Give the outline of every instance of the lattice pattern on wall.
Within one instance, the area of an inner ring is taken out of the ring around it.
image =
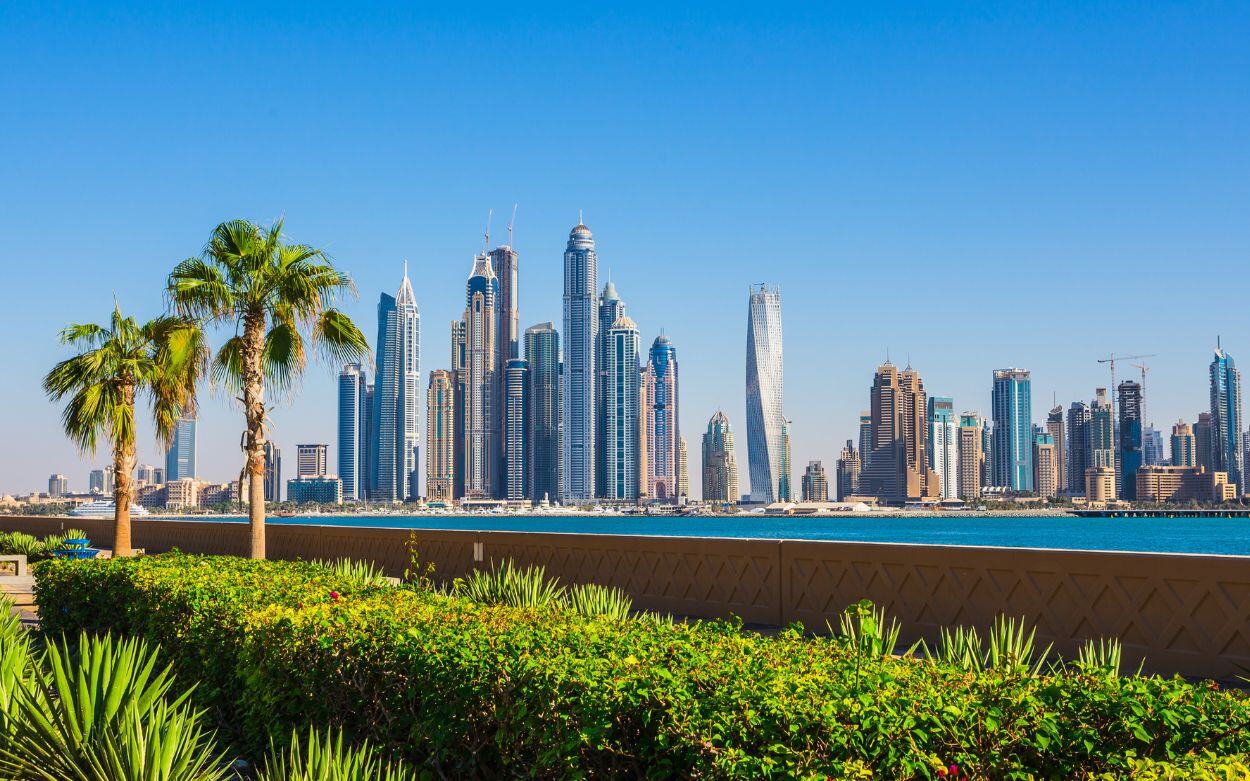
[[[985,628],[1000,614],[1023,617],[1038,628],[1038,637],[1061,653],[1072,654],[1086,638],[1119,637],[1125,644],[1126,659],[1135,664],[1144,657],[1148,669],[1225,677],[1250,664],[1250,566],[1235,557],[1026,550],[787,541],[781,549],[785,592],[784,619],[803,621],[808,627],[822,627],[850,603],[866,598],[882,605],[904,625],[904,638],[934,640],[942,626],[969,625]]]

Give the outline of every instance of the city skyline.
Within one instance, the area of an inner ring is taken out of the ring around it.
[[[184,57],[230,31],[233,18],[191,8],[63,15],[48,7],[12,9],[3,32],[7,98],[28,110],[9,129],[12,179],[23,186],[0,213],[13,242],[0,249],[12,299],[3,322],[22,327],[9,355],[15,378],[1,398],[7,433],[32,448],[0,455],[0,493],[38,490],[57,471],[77,489],[102,459],[81,459],[57,431],[57,409],[38,392],[38,376],[61,355],[52,337],[68,318],[99,319],[113,290],[126,308],[146,317],[160,312],[159,284],[173,262],[199,250],[206,226],[237,215],[266,223],[284,213],[293,238],[326,247],[362,292],[346,311],[369,325],[379,291],[394,292],[399,265],[408,258],[427,330],[426,355],[442,356],[441,326],[463,311],[464,260],[479,246],[487,210],[518,206],[513,242],[523,258],[520,325],[561,320],[560,253],[579,208],[595,230],[602,268],[627,295],[646,344],[663,328],[682,349],[682,407],[692,428],[723,408],[745,447],[742,302],[747,285],[766,279],[784,292],[787,350],[785,414],[793,421],[793,465],[832,464],[865,404],[864,385],[885,354],[910,355],[930,392],[954,398],[956,409],[990,415],[989,371],[1014,364],[1032,371],[1034,421],[1057,401],[1066,406],[1112,384],[1100,359],[1112,352],[1152,353],[1145,423],[1164,428],[1209,409],[1205,377],[1215,339],[1243,360],[1250,346],[1228,306],[1203,306],[1188,297],[1166,322],[1108,305],[1107,289],[1120,301],[1162,302],[1164,279],[1199,287],[1191,268],[1235,291],[1250,282],[1244,130],[1250,111],[1238,74],[1250,70],[1246,9],[1112,6],[1095,9],[898,9],[878,15],[854,10],[811,16],[779,8],[709,26],[703,12],[586,11],[577,28],[532,19],[404,10],[363,20],[355,35],[381,58],[347,57],[338,45],[343,11],[312,7],[283,33],[337,55],[293,63],[252,41],[225,64]],[[271,434],[290,457],[299,441],[335,442],[336,366],[313,366],[293,398],[276,397]],[[238,475],[240,421],[228,394],[213,391],[201,398],[198,472],[215,481]],[[244,132],[212,130],[202,121],[205,98],[241,81],[272,97],[272,110]],[[898,281],[934,279],[937,271],[958,277],[969,306],[938,308],[930,286]],[[106,239],[116,224],[142,224],[143,240],[119,252]],[[455,56],[468,41],[506,53],[507,67]],[[227,163],[269,172],[244,188],[221,171]],[[140,428],[139,461],[163,463],[149,429]],[[296,133],[281,118],[312,108],[324,118]],[[1059,315],[1041,301],[1070,279]],[[1051,324],[1045,331],[1017,326],[1029,310]],[[486,110],[510,117],[507,123],[463,121]],[[282,20],[283,9],[252,9],[257,22]],[[567,122],[571,96],[584,122]],[[878,317],[887,290],[893,317]]]

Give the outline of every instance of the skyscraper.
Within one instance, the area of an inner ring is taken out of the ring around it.
[[[1056,470],[1056,491],[1061,494],[1066,493],[1068,489],[1067,474],[1068,459],[1065,432],[1064,413],[1062,406],[1058,405],[1049,411],[1045,430],[1050,434],[1055,448]]]
[[[995,370],[992,397],[994,428],[992,446],[994,484],[1016,492],[1033,492],[1031,393],[1031,381],[1029,371],[1010,367],[1009,369]]]
[[[530,499],[535,502],[558,500],[561,496],[560,485],[561,452],[560,439],[561,411],[561,373],[559,335],[552,322],[533,325],[525,331],[525,358],[529,368],[530,388],[529,441],[530,453],[528,458],[531,474],[527,482],[531,489]]]
[[[1202,467],[1210,472],[1214,472],[1214,444],[1212,416],[1210,412],[1200,412],[1193,428],[1193,433],[1195,440],[1195,453],[1196,465]]]
[[[641,381],[640,364],[640,340],[637,326],[631,318],[622,314],[609,330],[605,353],[607,372],[605,376],[605,405],[606,421],[604,446],[607,450],[606,467],[606,498],[619,501],[636,501],[640,492],[639,457],[639,424]]]
[[[849,497],[856,494],[861,468],[861,460],[859,451],[855,446],[855,440],[847,439],[845,447],[841,450],[836,466],[836,497],[838,501],[845,501]]]
[[[861,468],[858,493],[877,497],[883,501],[900,504],[910,500],[938,498],[940,489],[937,476],[929,465],[927,410],[926,396],[922,380],[917,372],[909,367],[900,372],[896,366],[888,362],[877,369],[871,391],[872,450],[866,467]]]
[[[859,418],[858,437],[858,450],[861,470],[867,467],[869,453],[871,452],[873,446],[872,419],[871,411],[861,411]]]
[[[281,451],[272,441],[267,439],[264,446],[265,478],[263,485],[265,502],[282,502],[282,464]]]
[[[1035,492],[1038,497],[1045,498],[1054,498],[1057,494],[1058,460],[1053,438],[1049,433],[1039,430],[1034,435],[1032,460],[1034,472],[1033,479]]]
[[[811,461],[806,468],[802,480],[802,499],[806,502],[827,502],[829,497],[828,480],[823,465],[820,461]]]
[[[1111,405],[1105,388],[1098,388],[1090,412],[1091,416],[1087,428],[1090,463],[1086,470],[1086,498],[1094,502],[1095,497],[1089,495],[1090,485],[1098,485],[1101,499],[1109,498],[1105,484],[1109,473],[1111,482],[1110,498],[1115,498],[1115,469],[1114,428]]]
[[[177,421],[169,448],[166,453],[165,470],[165,480],[170,481],[196,477],[196,418],[185,415]]]
[[[62,474],[54,474],[50,476],[48,483],[48,497],[55,498],[61,497],[69,493],[68,482],[68,478]]]
[[[958,423],[953,405],[953,399],[949,397],[929,397],[928,402],[929,466],[935,474],[938,482],[940,497],[955,499],[958,495],[958,448],[957,435]]]
[[[504,489],[506,498],[514,501],[528,499],[532,493],[528,482],[531,472],[529,464],[530,449],[528,439],[529,435],[530,395],[529,364],[523,359],[515,358],[507,362],[504,378],[504,402],[505,482]]]
[[[1171,465],[1181,467],[1192,467],[1197,465],[1195,437],[1191,425],[1180,419],[1172,428],[1171,441]]]
[[[419,477],[417,471],[419,456],[420,363],[420,316],[405,263],[403,280],[396,296],[381,294],[378,309],[379,336],[377,341],[376,372],[373,415],[377,443],[370,444],[373,455],[371,461],[377,477],[370,482],[376,487],[374,500],[385,502],[399,502],[419,497]]]
[[[366,480],[368,461],[368,448],[365,434],[368,427],[367,383],[363,367],[359,364],[347,364],[339,374],[337,461],[338,475],[343,484],[343,497],[345,501],[363,500],[367,498]]]
[[[678,437],[678,445],[679,457],[678,498],[684,500],[688,498],[690,490],[689,485],[689,466],[687,442],[683,435]]]
[[[596,425],[596,442],[600,444],[595,453],[595,482],[597,495],[606,496],[607,476],[606,469],[607,453],[602,444],[606,438],[606,387],[607,365],[606,355],[608,332],[617,319],[626,313],[625,304],[620,298],[614,285],[609,278],[597,302],[597,331],[595,355],[596,377],[595,391],[596,399],[595,415]]]
[[[751,502],[756,503],[772,503],[780,498],[784,441],[784,374],[780,289],[762,284],[749,289],[749,300],[746,357],[746,396],[748,453],[751,488]]]
[[[734,437],[728,418],[723,412],[718,410],[710,419],[702,440],[703,485],[702,492],[704,502],[737,504],[739,498],[738,475],[734,450]]]
[[[1157,429],[1152,424],[1146,426],[1143,430],[1143,440],[1142,444],[1143,456],[1143,464],[1149,466],[1164,465],[1168,462],[1164,448],[1162,432]]]
[[[784,502],[793,501],[792,480],[792,438],[792,421],[788,418],[783,421],[782,434],[782,441],[778,500]]]
[[[483,499],[497,496],[501,481],[496,421],[503,418],[495,414],[496,384],[500,379],[495,374],[498,325],[495,307],[498,294],[498,281],[493,272],[489,254],[475,255],[472,272],[466,285],[466,308],[463,316],[465,347],[463,373],[463,454],[464,494],[466,498]]]
[[[426,483],[427,499],[432,502],[449,503],[454,500],[454,477],[457,466],[455,442],[457,438],[455,406],[455,376],[450,370],[431,370],[427,391],[427,408]]]
[[[1092,417],[1090,406],[1084,402],[1076,401],[1070,405],[1067,418],[1067,467],[1065,471],[1068,494],[1072,496],[1083,496],[1085,491],[1085,472],[1092,464],[1089,435],[1089,423]]]
[[[492,425],[498,450],[495,495],[502,498],[507,494],[506,415],[505,393],[507,365],[509,360],[522,358],[520,341],[518,296],[519,292],[519,257],[511,245],[511,224],[509,230],[509,244],[499,246],[489,252],[491,266],[497,279],[498,291],[495,303],[497,330],[495,341],[496,358],[494,367],[495,387],[495,397],[492,401],[493,419]]]
[[[958,458],[958,482],[957,489],[959,498],[969,501],[976,500],[981,496],[984,467],[983,432],[980,417],[976,413],[966,412],[961,415],[958,436],[959,453]]]
[[[1236,486],[1239,497],[1246,492],[1241,435],[1242,416],[1240,382],[1240,372],[1236,368],[1232,357],[1217,345],[1210,368],[1210,395],[1212,471],[1222,471],[1228,473],[1228,482]]]
[[[675,502],[680,493],[678,483],[680,472],[680,440],[678,408],[678,365],[676,351],[666,336],[662,334],[653,342],[644,374],[644,390],[646,402],[645,419],[648,473],[646,477],[649,497],[664,502]]]
[[[328,475],[328,461],[327,457],[328,445],[315,443],[313,444],[297,444],[297,478],[316,477]]]
[[[567,502],[586,502],[595,498],[596,410],[596,347],[599,328],[595,310],[595,292],[597,288],[597,256],[591,231],[580,221],[571,231],[564,255],[564,282],[563,305],[565,351],[562,378],[561,408],[562,412],[562,467],[561,500]]]
[[[1143,435],[1142,412],[1143,405],[1142,386],[1136,382],[1127,380],[1121,382],[1118,387],[1119,442],[1118,475],[1118,496],[1129,501],[1136,499],[1136,480],[1137,472],[1143,464]]]

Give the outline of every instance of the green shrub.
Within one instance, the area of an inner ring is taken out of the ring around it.
[[[518,609],[409,589],[359,588],[334,599],[323,596],[334,575],[314,565],[161,555],[123,563],[55,561],[39,565],[39,600],[56,629],[109,623],[152,640],[172,639],[174,658],[229,659],[231,690],[218,688],[219,717],[239,730],[250,757],[263,756],[270,741],[284,746],[294,731],[330,728],[398,754],[433,777],[937,778],[939,769],[955,763],[971,778],[1037,778],[1126,777],[1153,762],[1200,770],[1234,765],[1250,748],[1250,709],[1244,696],[1174,678],[1112,676],[1075,667],[1041,675],[1029,634],[1017,625],[998,629],[998,662],[972,673],[944,661],[865,654],[844,640],[806,637],[796,628],[769,637],[744,633],[736,622],[672,623],[584,616],[552,604]],[[856,623],[860,638],[892,634],[873,613],[878,632]]]

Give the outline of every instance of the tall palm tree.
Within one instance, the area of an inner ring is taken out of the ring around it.
[[[306,339],[329,361],[340,363],[362,360],[369,350],[366,338],[349,317],[335,307],[341,295],[356,292],[349,276],[335,268],[322,250],[302,244],[288,244],[283,240],[281,219],[267,229],[244,219],[218,224],[201,255],[181,261],[169,276],[167,292],[178,314],[234,327],[234,335],[219,348],[212,367],[213,380],[241,395],[246,421],[245,448],[252,558],[265,557],[265,502],[264,495],[266,416],[264,395],[266,383],[278,391],[290,390],[306,366]]]
[[[136,437],[135,420],[137,396],[146,395],[150,402],[158,438],[169,444],[179,417],[194,410],[196,382],[208,365],[208,351],[199,325],[183,318],[163,316],[142,324],[122,314],[117,304],[108,325],[72,324],[60,333],[60,341],[81,351],[77,355],[56,364],[43,380],[43,389],[54,401],[70,396],[62,415],[64,431],[84,452],[93,453],[102,434],[109,442],[113,455],[115,515],[113,555],[124,556],[132,555],[130,510],[134,497],[133,472],[135,468]]]

